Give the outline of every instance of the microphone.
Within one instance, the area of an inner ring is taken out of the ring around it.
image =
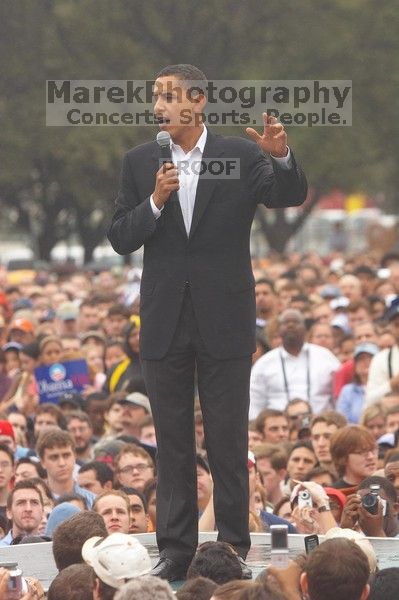
[[[173,162],[172,158],[170,145],[171,137],[169,133],[165,131],[161,131],[156,135],[156,140],[161,150],[161,158],[163,163],[169,162]]]
[[[161,153],[161,158],[162,164],[168,163],[173,163],[170,145],[171,137],[169,133],[165,131],[160,131],[156,137],[156,141],[160,147]],[[178,198],[177,194],[174,190],[170,195],[170,199],[169,202],[174,202],[174,203],[178,202]]]

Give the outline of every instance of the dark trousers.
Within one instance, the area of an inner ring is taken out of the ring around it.
[[[220,539],[233,545],[244,559],[250,546],[248,523],[249,514],[247,453],[248,442],[249,381],[251,366],[251,356],[225,360],[212,358],[206,350],[199,333],[189,290],[186,291],[178,325],[170,349],[162,360],[142,360],[143,371],[150,400],[155,426],[158,447],[157,458],[158,475],[157,496],[157,542],[161,556],[167,556],[188,563],[196,551],[198,539],[198,519],[194,419],[194,377],[197,369],[199,395],[204,423],[205,442],[214,485],[214,500],[216,523]]]

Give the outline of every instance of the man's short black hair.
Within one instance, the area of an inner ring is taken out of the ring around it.
[[[193,81],[198,82],[198,86],[201,90],[203,94],[206,94],[207,78],[205,74],[198,68],[193,65],[189,64],[176,64],[164,67],[156,76],[157,79],[161,77],[174,76],[183,81]]]
[[[208,578],[200,577],[202,576],[187,580],[184,584],[176,593],[176,598],[179,600],[208,600],[212,596],[214,591],[217,587],[216,583]]]
[[[275,295],[275,288],[273,280],[270,279],[265,277],[260,277],[262,278],[257,279],[255,283],[256,287],[258,285],[267,285],[272,291]]]
[[[79,468],[79,473],[84,473],[90,471],[95,471],[97,481],[101,484],[102,487],[109,481],[113,482],[114,475],[112,470],[107,464],[100,461],[91,461],[86,463]]]
[[[95,572],[91,566],[84,564],[73,564],[60,571],[58,575],[53,580],[49,588],[47,596],[47,600],[59,600],[61,597],[64,600],[74,600],[78,598],[82,600],[92,600],[93,596],[93,591],[95,580]]]
[[[135,488],[124,486],[122,486],[118,488],[119,490],[124,492],[125,494],[129,496],[131,495],[135,495],[139,497],[142,502],[144,508],[144,512],[147,513],[147,502],[145,497],[144,494]]]
[[[207,542],[204,544],[200,545],[191,563],[187,572],[187,579],[195,578],[200,576],[208,578],[220,585],[229,581],[242,579],[242,571],[238,556],[234,549],[230,545],[223,542]]]
[[[376,574],[371,583],[369,600],[397,600],[399,593],[399,567],[392,567],[390,568],[383,569]]]

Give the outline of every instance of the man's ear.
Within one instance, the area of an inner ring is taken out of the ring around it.
[[[287,470],[285,469],[279,469],[278,471],[277,469],[277,474],[280,479],[283,480],[285,479],[287,474]]]
[[[111,491],[113,488],[113,482],[111,481],[107,481],[104,485],[104,490],[109,491]]]
[[[303,594],[306,595],[308,594],[308,581],[306,572],[303,572],[300,576],[300,586]]]
[[[100,587],[100,581],[98,577],[95,577],[95,579],[93,591],[93,600],[101,600]]]
[[[370,591],[370,587],[367,583],[363,590],[359,600],[366,600],[369,596]]]

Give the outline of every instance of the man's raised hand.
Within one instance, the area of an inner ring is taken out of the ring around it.
[[[268,153],[277,158],[281,158],[287,156],[288,151],[287,144],[287,135],[282,124],[273,116],[268,116],[267,113],[263,113],[264,130],[261,136],[254,128],[246,128],[246,132],[258,145],[264,152]]]

